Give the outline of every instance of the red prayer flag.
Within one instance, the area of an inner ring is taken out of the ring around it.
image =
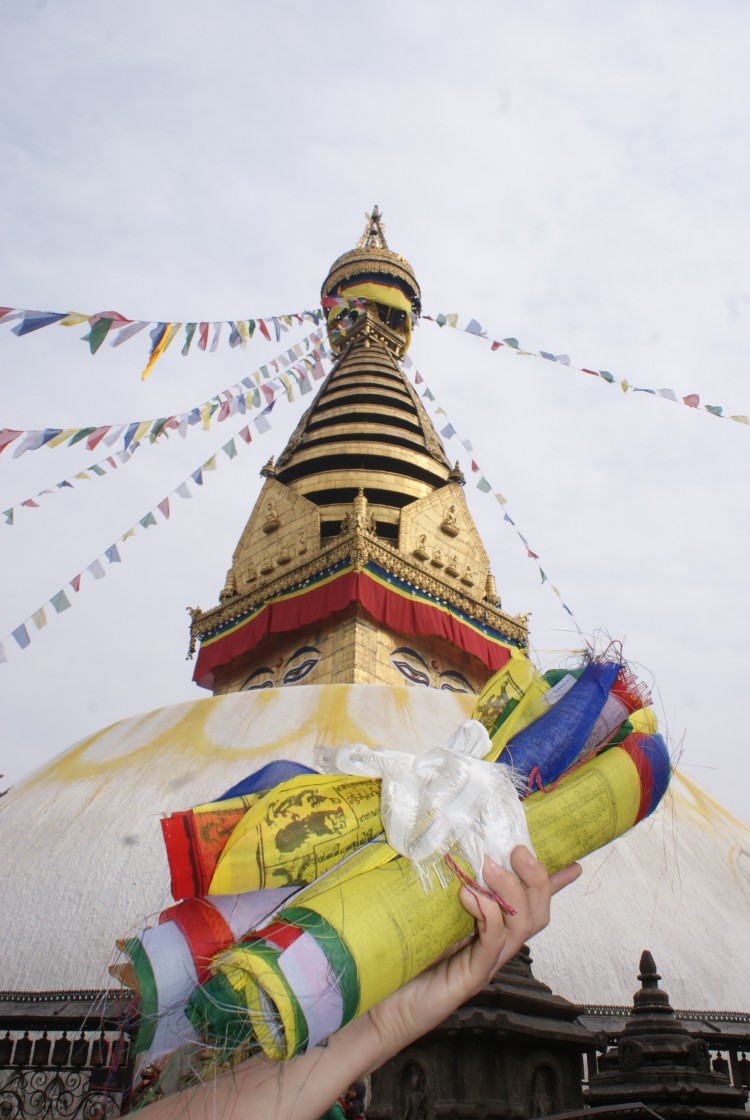
[[[270,341],[271,337],[267,325],[264,319],[257,320],[258,326],[260,330],[266,338]]]
[[[98,444],[111,428],[111,424],[106,426],[98,427],[90,434],[86,442],[87,449],[93,451]]]
[[[7,428],[0,430],[0,453],[7,446],[21,435],[24,433],[20,430],[15,430]]]
[[[698,394],[690,394],[682,398],[683,403],[689,407],[694,408],[699,407],[700,399]]]

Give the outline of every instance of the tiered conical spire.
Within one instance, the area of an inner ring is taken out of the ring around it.
[[[405,379],[394,356],[379,339],[362,328],[348,346],[309,410],[305,414],[276,465],[276,478],[321,508],[321,537],[335,535],[358,489],[362,486],[376,520],[378,536],[397,541],[400,509],[446,484],[451,473],[451,466],[418,397]]]

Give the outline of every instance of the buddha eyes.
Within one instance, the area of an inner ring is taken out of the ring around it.
[[[256,671],[248,677],[241,687],[241,691],[255,690],[274,687],[274,682],[271,668],[263,668]]]
[[[392,662],[395,668],[409,681],[414,684],[421,685],[429,687],[430,683],[428,675],[424,672],[418,669],[406,661],[392,658]]]
[[[302,646],[295,651],[287,661],[282,675],[280,658],[275,668],[264,666],[258,668],[246,678],[241,687],[241,691],[255,690],[273,687],[277,684],[283,685],[296,684],[305,679],[320,662],[322,654],[316,647],[308,646]]]
[[[320,657],[315,658],[307,658],[299,664],[288,669],[283,676],[283,685],[297,683],[306,677],[315,667],[320,662]]]

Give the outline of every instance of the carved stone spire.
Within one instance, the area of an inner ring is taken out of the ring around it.
[[[660,977],[651,953],[645,950],[641,956],[639,978],[642,987],[635,993],[631,1016],[616,1046],[609,1049],[599,1061],[599,1072],[591,1076],[588,1098],[590,1107],[641,1103],[665,1118],[699,1117],[714,1120],[731,1117],[744,1110],[746,1094],[730,1086],[727,1078],[712,1071],[707,1045],[702,1039],[693,1037],[675,1015],[666,992],[659,988]]]

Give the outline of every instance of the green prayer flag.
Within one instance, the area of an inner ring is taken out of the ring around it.
[[[442,327],[447,321],[446,316],[440,313],[435,317],[435,321],[438,326]]]
[[[599,371],[599,376],[609,383],[614,383],[616,379],[610,372],[602,370]]]
[[[85,438],[91,434],[96,430],[94,426],[77,430],[68,442],[67,446],[71,446]]]
[[[477,483],[477,488],[481,491],[488,494],[491,490],[491,486],[487,479],[483,475]]]
[[[147,528],[152,525],[156,525],[157,523],[155,518],[153,512],[148,512],[144,517],[139,520],[139,524],[144,528]]]
[[[197,327],[197,323],[190,322],[186,324],[186,337],[181,352],[182,356],[187,356]]]
[[[93,464],[87,469],[100,476],[106,473],[104,469],[97,464]]]
[[[113,323],[113,319],[105,317],[98,320],[90,330],[88,334],[83,336],[83,340],[89,342],[90,351],[92,355],[96,353],[104,341]]]
[[[61,613],[70,608],[71,604],[66,595],[64,590],[60,590],[57,594],[53,596],[50,602],[57,613]]]
[[[516,349],[520,349],[520,345],[518,339],[511,337],[503,339],[504,343],[509,346]]]
[[[231,439],[228,443],[224,445],[222,449],[227,455],[231,459],[235,457],[237,453],[236,445],[234,439]]]
[[[710,413],[718,417],[722,417],[723,413],[723,406],[717,406],[705,405],[705,409]]]

